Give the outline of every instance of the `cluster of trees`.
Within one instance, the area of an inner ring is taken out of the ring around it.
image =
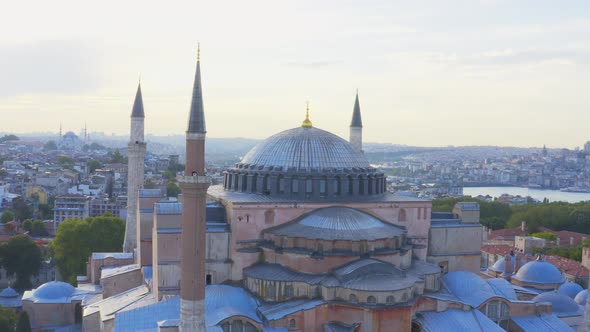
[[[169,168],[169,169],[162,172],[163,178],[166,179],[167,183],[167,188],[166,186],[167,191],[166,195],[169,197],[177,197],[181,193],[181,189],[179,187],[176,182],[176,171]]]
[[[52,140],[51,140],[47,142],[46,142],[43,147],[44,150],[57,150],[58,147],[57,146],[56,142]]]
[[[97,217],[91,217],[84,220],[76,219],[68,219],[61,223],[58,228],[55,239],[51,243],[51,247],[57,267],[63,278],[72,284],[75,284],[76,276],[84,274],[86,270],[86,263],[92,252],[114,252],[121,251],[124,237],[125,228],[125,224],[123,220],[106,213],[105,215]]]
[[[12,286],[14,288],[21,291],[27,289],[31,289],[32,285],[30,280],[32,276],[37,275],[42,263],[42,254],[41,250],[37,244],[31,240],[29,236],[23,234],[14,236],[5,244],[0,245],[0,264],[6,271],[8,276],[16,276],[16,280]]]
[[[0,137],[0,143],[4,143],[10,141],[16,141],[21,139],[17,136],[12,134],[7,134]]]
[[[31,327],[29,318],[27,313],[23,312],[18,315],[13,308],[4,308],[0,306],[0,331],[5,332],[31,332]]]
[[[22,227],[25,230],[29,232],[29,235],[36,237],[43,236],[47,236],[48,234],[46,230],[45,226],[42,220],[36,220],[28,219],[23,222]]]
[[[108,151],[107,156],[111,159],[110,162],[113,163],[127,163],[128,159],[121,154],[118,148],[117,150],[116,148],[115,152]]]
[[[590,240],[586,240],[581,244],[577,246],[560,246],[562,247],[553,246],[545,248],[533,248],[531,253],[535,254],[540,253],[546,255],[550,255],[559,256],[567,258],[578,261],[582,261],[582,257],[583,247],[590,246]]]
[[[451,211],[455,203],[459,201],[477,201],[480,205],[480,219],[482,224],[494,230],[498,229],[507,228],[519,227],[522,221],[526,221],[529,232],[534,232],[539,231],[541,227],[549,228],[555,231],[566,230],[582,233],[590,234],[590,201],[575,203],[555,202],[551,203],[546,201],[541,204],[533,204],[509,206],[509,205],[497,202],[488,202],[482,201],[472,198],[445,198],[433,200],[433,211]]]
[[[85,152],[89,151],[104,150],[106,149],[106,147],[102,145],[95,142],[94,142],[90,144],[91,145],[85,144],[82,148],[82,150]]]

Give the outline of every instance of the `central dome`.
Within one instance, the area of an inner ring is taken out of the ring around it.
[[[281,168],[285,171],[289,170],[303,172],[315,169],[320,170],[324,169],[369,168],[369,163],[361,153],[355,151],[351,144],[343,139],[329,132],[313,127],[297,127],[273,135],[257,145],[245,155],[240,164],[258,167],[266,167]]]

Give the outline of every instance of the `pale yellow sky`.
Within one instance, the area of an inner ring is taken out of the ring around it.
[[[79,131],[87,122],[90,131],[123,134],[128,131],[131,107],[139,75],[141,75],[148,134],[179,134],[185,130],[195,66],[196,43],[201,42],[205,109],[209,136],[262,138],[300,124],[305,112],[305,101],[310,100],[313,125],[347,138],[355,91],[359,89],[365,141],[428,146],[453,145],[493,145],[575,147],[590,139],[590,96],[587,92],[590,81],[590,4],[586,1],[571,1],[557,5],[552,1],[404,1],[224,1],[215,2],[175,1],[169,3],[144,1],[85,1],[7,1],[0,15],[0,132],[57,131],[61,121],[65,130]]]

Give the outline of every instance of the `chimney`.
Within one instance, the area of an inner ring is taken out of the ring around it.
[[[526,232],[526,221],[521,221],[521,230],[522,232]]]
[[[570,237],[570,246],[573,246],[574,244],[574,237]]]
[[[512,264],[512,259],[515,257],[508,254],[504,256],[504,271],[502,275],[503,278],[509,279],[512,274],[513,267]]]
[[[514,269],[514,273],[517,273],[520,267],[521,267],[522,257],[521,253],[520,252],[516,254],[515,258]]]

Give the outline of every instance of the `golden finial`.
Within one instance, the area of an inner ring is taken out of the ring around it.
[[[312,123],[309,119],[309,103],[307,100],[306,105],[306,117],[304,121],[302,123],[302,127],[312,127]]]
[[[198,42],[198,46],[197,57],[197,61],[200,61],[200,42]]]

